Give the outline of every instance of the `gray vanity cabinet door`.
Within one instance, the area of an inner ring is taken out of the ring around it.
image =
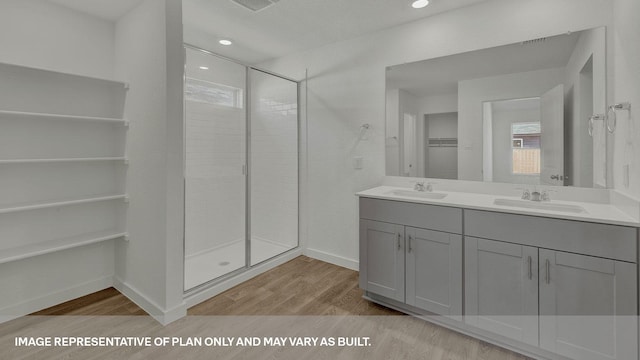
[[[404,226],[369,220],[360,220],[361,269],[360,274],[361,286],[367,291],[402,302],[405,300],[405,243]]]
[[[439,315],[446,315],[462,321],[462,237],[459,235],[416,228],[407,227],[405,231],[406,245],[406,303]]]
[[[573,359],[637,359],[637,299],[636,264],[557,251],[540,249],[540,344],[542,348]]]
[[[465,237],[465,321],[471,325],[507,337],[533,345],[538,346],[538,248],[509,243],[469,237]]]

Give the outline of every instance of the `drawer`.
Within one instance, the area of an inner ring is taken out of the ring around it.
[[[550,249],[637,263],[637,229],[630,227],[566,220],[554,219],[533,216],[509,214],[485,211],[465,210],[464,215],[464,223],[465,235],[470,236]]]
[[[409,226],[419,228],[429,229],[451,233],[462,234],[462,209],[442,206],[411,203],[399,201],[385,200],[366,198],[361,197],[359,204],[360,218]]]

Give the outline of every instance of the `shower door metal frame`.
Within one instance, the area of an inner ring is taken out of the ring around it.
[[[204,53],[245,67],[245,139],[245,164],[243,170],[245,178],[245,266],[235,270],[189,289],[184,289],[184,278],[183,281],[183,294],[192,295],[241,274],[258,265],[272,260],[300,248],[300,210],[301,206],[300,185],[301,158],[300,154],[301,148],[301,113],[300,108],[301,100],[301,81],[250,65],[241,62],[215,53],[188,43],[183,43],[183,58],[184,64],[183,81],[186,85],[186,68],[187,64],[186,53],[187,49]],[[251,69],[292,82],[296,85],[297,121],[297,184],[298,188],[297,199],[297,229],[298,237],[296,246],[270,258],[253,265],[251,263],[251,151],[251,94],[250,73]],[[183,148],[183,192],[186,192],[186,153]],[[183,253],[186,254],[186,226],[183,235]],[[186,106],[183,106],[183,126],[186,126]],[[183,215],[186,225],[186,210]],[[186,209],[186,195],[184,201],[184,208]],[[183,256],[183,270],[185,265],[185,261]]]

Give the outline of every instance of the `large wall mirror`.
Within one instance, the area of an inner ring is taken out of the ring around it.
[[[606,63],[605,28],[597,28],[486,49],[388,67],[386,73],[386,175],[499,182],[524,184],[590,187],[606,187],[607,170],[606,159],[606,127],[602,120],[589,120],[593,115],[604,113],[606,106]]]

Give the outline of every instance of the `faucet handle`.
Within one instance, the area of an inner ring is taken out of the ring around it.
[[[414,190],[419,191],[424,191],[425,187],[424,184],[424,180],[422,181],[415,181],[415,183]]]
[[[541,192],[541,201],[551,201],[550,194],[552,192],[557,192],[556,190],[544,189]]]
[[[426,191],[431,192],[433,191],[433,185],[437,184],[437,182],[427,182]]]
[[[517,190],[521,190],[523,191],[521,197],[521,199],[526,200],[530,200],[531,198],[531,194],[529,189],[527,188],[516,188]]]

